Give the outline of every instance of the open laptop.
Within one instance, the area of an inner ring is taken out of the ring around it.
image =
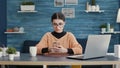
[[[111,35],[107,35],[109,34],[105,35],[89,35],[88,38],[86,46],[85,53],[82,55],[77,55],[67,56],[67,58],[74,59],[91,59],[95,58],[102,57],[106,56],[108,49],[111,37]]]

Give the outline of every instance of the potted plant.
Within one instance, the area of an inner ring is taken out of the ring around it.
[[[96,10],[96,0],[91,0],[91,10],[94,11]]]
[[[35,6],[34,2],[30,1],[23,1],[20,6],[22,12],[23,11],[34,11],[35,10]]]
[[[2,57],[2,48],[0,48],[0,57]]]
[[[91,5],[96,5],[96,0],[91,0]]]
[[[16,53],[16,49],[13,47],[8,47],[7,51],[6,49],[6,54],[7,52],[9,56],[9,60],[14,60],[14,56]]]
[[[107,25],[105,24],[104,24],[100,25],[100,27],[102,32],[106,32]]]

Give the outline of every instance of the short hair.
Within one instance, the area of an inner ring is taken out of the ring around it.
[[[51,22],[53,22],[53,19],[60,19],[64,21],[65,21],[65,17],[64,14],[61,13],[61,12],[57,12],[53,14],[51,18]]]

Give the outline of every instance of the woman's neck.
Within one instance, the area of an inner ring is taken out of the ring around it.
[[[54,31],[52,33],[53,37],[54,36],[59,39],[59,38],[63,37],[66,33],[65,31],[60,32],[62,33],[58,33]]]

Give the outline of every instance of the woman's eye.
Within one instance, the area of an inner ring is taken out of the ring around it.
[[[59,25],[64,25],[61,23],[59,23]]]

